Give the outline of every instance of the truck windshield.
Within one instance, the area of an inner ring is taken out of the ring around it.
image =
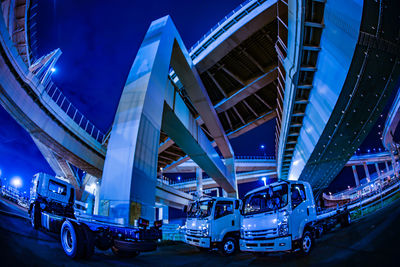
[[[207,217],[211,215],[212,208],[214,203],[214,200],[206,200],[204,201],[197,201],[192,203],[190,208],[188,212],[188,217],[193,218],[202,218]]]
[[[285,184],[278,184],[280,185],[271,186],[263,190],[249,195],[245,197],[244,201],[243,210],[243,214],[246,215],[253,214],[270,211],[284,207],[288,204],[288,186]]]

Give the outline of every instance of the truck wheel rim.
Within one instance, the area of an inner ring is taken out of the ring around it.
[[[228,241],[224,244],[224,249],[227,254],[229,254],[233,253],[234,249],[235,249],[235,245],[234,245],[233,241],[230,240]]]
[[[310,250],[312,241],[311,242],[311,238],[307,235],[303,238],[303,242],[302,243],[304,252],[306,252],[306,253]]]
[[[63,245],[64,249],[69,253],[71,253],[73,249],[73,240],[72,235],[69,229],[67,228],[65,228],[62,235]]]

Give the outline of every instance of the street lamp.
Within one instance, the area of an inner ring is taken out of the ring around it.
[[[263,177],[260,179],[264,182],[264,186],[266,186],[266,177]]]
[[[22,185],[22,179],[18,176],[16,176],[12,178],[10,183],[11,183],[12,186],[16,188],[20,188]]]
[[[56,72],[56,68],[53,67],[50,69],[52,73]]]
[[[263,152],[264,156],[266,156],[265,151],[265,147],[263,144],[261,146],[260,144],[260,148]]]

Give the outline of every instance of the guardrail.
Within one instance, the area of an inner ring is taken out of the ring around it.
[[[252,160],[275,160],[275,156],[235,156],[235,159]]]
[[[57,86],[51,81],[45,87],[45,91],[48,95],[55,103],[57,105],[82,129],[99,142],[102,143],[105,135],[91,122],[68,100]]]
[[[227,15],[223,18],[205,34],[189,49],[189,54],[191,54],[192,61],[194,59],[221,35],[242,19],[252,11],[263,3],[268,0],[247,0],[241,4],[233,10]],[[229,19],[232,18],[231,22],[225,25],[217,32],[211,36],[210,35],[223,24]],[[250,5],[244,10],[238,14],[236,14],[240,11],[251,2],[255,2],[251,5]],[[209,39],[202,44],[201,44],[207,37]]]

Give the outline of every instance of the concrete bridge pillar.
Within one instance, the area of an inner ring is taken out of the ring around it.
[[[366,176],[367,182],[370,182],[370,176],[367,164],[366,162],[363,162],[363,164]]]
[[[356,167],[354,164],[352,167],[353,172],[356,185],[357,188],[360,184],[357,172]]]
[[[169,207],[167,205],[163,205],[160,209],[159,207],[160,217],[160,218],[163,222],[163,224],[168,224],[169,222]]]
[[[389,170],[388,162],[386,160],[385,162],[386,172],[390,171]]]
[[[198,197],[202,197],[203,193],[203,178],[202,169],[198,167],[196,167],[196,181],[197,191]]]
[[[237,177],[236,179],[236,175],[235,160],[234,156],[231,158],[229,158],[225,159],[225,165],[227,168],[227,170],[230,174],[231,179],[233,180],[232,183],[233,183],[235,187],[235,190],[236,191],[227,193],[228,198],[229,197],[238,198]]]
[[[391,149],[390,153],[391,157],[391,161],[393,170],[396,177],[398,176],[398,172],[396,164],[396,161],[392,151]]]
[[[99,215],[108,216],[120,224],[131,225],[140,217],[154,221],[155,209],[155,195],[159,139],[163,112],[165,91],[168,79],[166,75],[169,71],[174,37],[164,30],[169,20],[161,19],[152,23],[138,52],[128,76],[119,104],[113,124],[107,151],[104,167],[100,194]]]
[[[377,162],[375,164],[376,171],[379,177],[380,173],[379,166]]]

